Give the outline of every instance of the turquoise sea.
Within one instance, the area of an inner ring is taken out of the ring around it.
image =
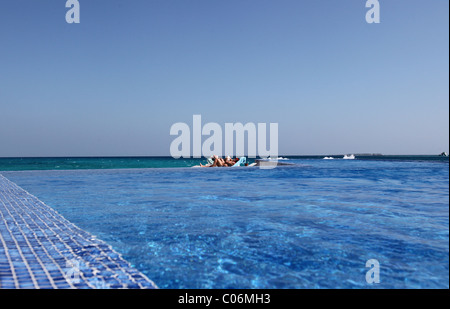
[[[166,168],[191,167],[200,163],[206,164],[206,159],[174,159],[171,157],[50,157],[46,158],[38,157],[26,157],[22,158],[0,158],[0,171],[40,170],[62,170],[85,169],[117,169],[140,168]],[[357,160],[389,160],[406,161],[404,160],[424,161],[449,162],[449,158],[433,155],[421,155],[409,156],[405,155],[389,156],[366,156],[357,156]],[[289,159],[323,159],[325,156],[282,156],[282,158]],[[331,157],[338,159],[344,155],[335,155]],[[254,162],[250,158],[249,162]]]

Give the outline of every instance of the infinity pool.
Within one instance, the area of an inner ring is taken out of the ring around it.
[[[55,209],[70,221],[108,243],[136,268],[145,274],[161,288],[449,288],[449,162],[344,160],[317,160],[289,160],[296,165],[268,170],[253,168],[228,169],[224,168],[196,169],[192,168],[7,172],[2,174]],[[380,265],[380,284],[366,283],[366,262],[370,259],[377,259]]]

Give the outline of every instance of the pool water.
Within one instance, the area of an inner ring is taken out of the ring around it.
[[[161,288],[449,288],[449,162],[386,160],[338,160],[298,159],[287,161],[296,165],[266,170],[255,168],[228,169],[224,168],[177,168],[1,172],[8,178],[55,209],[70,221],[108,243],[136,268],[145,274]],[[366,262],[370,259],[377,259],[380,265],[380,283],[370,284],[366,282]]]

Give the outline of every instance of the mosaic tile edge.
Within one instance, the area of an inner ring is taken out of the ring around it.
[[[153,289],[158,287],[151,280],[134,268],[107,244],[67,220],[56,211],[22,188],[0,174],[0,289],[40,289],[79,288],[104,289],[126,288]]]

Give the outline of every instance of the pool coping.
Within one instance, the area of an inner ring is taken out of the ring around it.
[[[73,224],[52,208],[16,184],[0,174],[0,289],[140,289],[153,289],[158,288],[156,284],[136,269],[108,244]]]

